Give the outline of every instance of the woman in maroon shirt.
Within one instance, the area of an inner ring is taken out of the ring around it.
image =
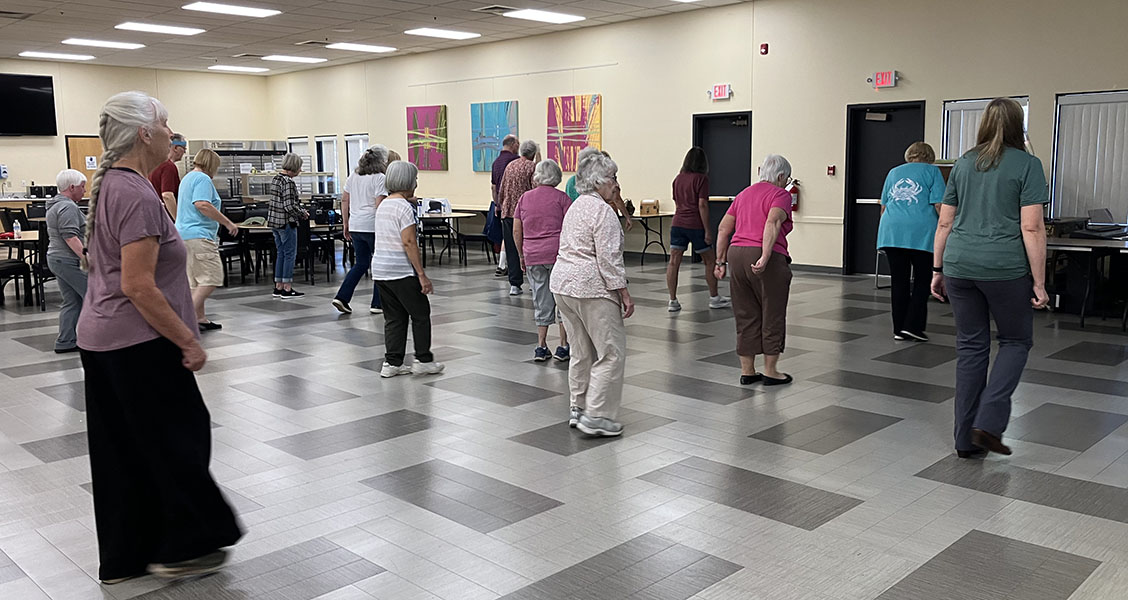
[[[731,304],[730,300],[718,294],[718,282],[714,274],[716,258],[713,233],[709,225],[709,198],[708,161],[704,150],[695,146],[687,152],[680,172],[671,185],[676,209],[671,222],[670,239],[670,259],[667,267],[666,278],[669,295],[668,312],[678,312],[682,308],[677,296],[678,279],[683,254],[692,244],[694,253],[698,254],[704,261],[706,280],[710,294],[709,307],[713,309],[728,308]]]

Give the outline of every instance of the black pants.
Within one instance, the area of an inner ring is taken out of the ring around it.
[[[402,366],[405,357],[408,325],[410,320],[413,335],[415,360],[419,362],[432,362],[430,309],[429,300],[422,290],[418,277],[412,276],[394,280],[378,280],[376,284],[383,304],[385,327],[385,361],[392,366]]]
[[[237,542],[243,534],[234,514],[209,472],[211,446],[209,414],[192,373],[181,365],[182,355],[178,347],[164,337],[122,349],[104,352],[80,351],[84,370],[93,497],[100,563],[99,578],[110,579],[143,574],[150,563],[172,563],[196,558]]]
[[[925,333],[932,275],[932,265],[933,253],[924,251],[898,248],[884,248],[890,266],[893,331],[895,335],[903,331],[920,334]]]
[[[520,265],[520,254],[515,242],[513,233],[514,227],[514,218],[502,218],[502,229],[505,248],[508,273],[508,279],[511,286],[521,287],[523,284],[523,275]]]

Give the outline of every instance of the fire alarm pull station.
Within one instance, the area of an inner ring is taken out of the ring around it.
[[[828,165],[827,168],[827,175],[830,176],[834,176],[836,173],[836,166],[834,165]]]
[[[760,46],[760,54],[763,55],[767,55],[769,52],[769,44],[767,43],[762,43]]]

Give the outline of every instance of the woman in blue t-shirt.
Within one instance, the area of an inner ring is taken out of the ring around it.
[[[914,142],[905,152],[906,163],[892,169],[886,178],[881,197],[882,210],[878,236],[878,246],[887,256],[892,278],[891,300],[892,304],[893,336],[895,340],[929,341],[925,332],[927,321],[927,307],[930,291],[933,243],[938,220],[938,212],[945,190],[945,183],[939,169],[931,163],[935,160],[934,150],[928,143]]]

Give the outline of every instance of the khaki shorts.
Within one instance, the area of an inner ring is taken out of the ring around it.
[[[187,252],[187,273],[191,289],[199,287],[222,287],[224,280],[224,270],[217,243],[211,240],[203,238],[184,240]]]

